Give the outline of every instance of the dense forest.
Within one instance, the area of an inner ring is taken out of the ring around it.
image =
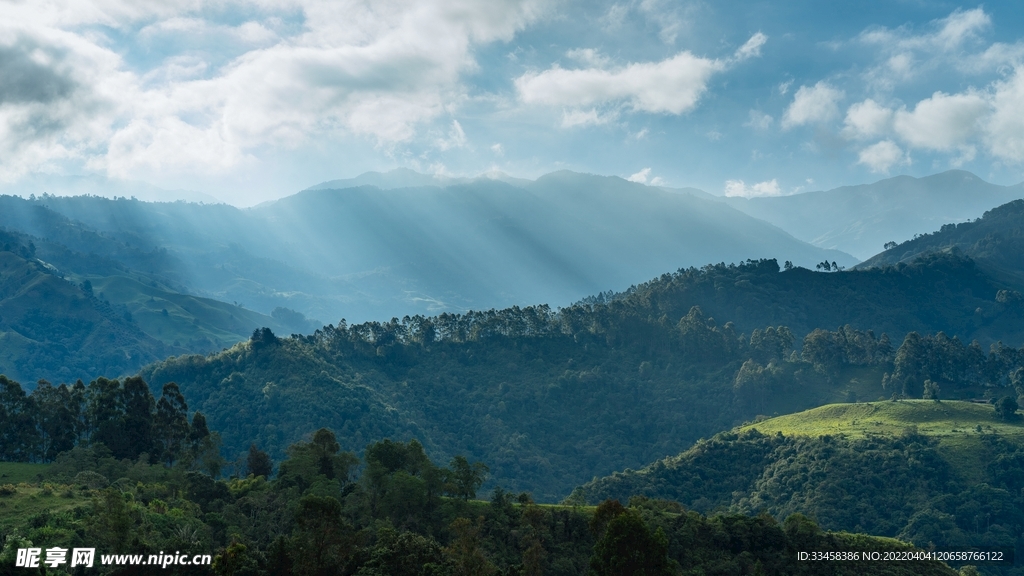
[[[246,343],[216,355],[177,357],[144,369],[147,381],[176,382],[223,434],[227,454],[241,454],[253,438],[278,458],[308,425],[336,428],[346,450],[359,451],[367,442],[385,437],[417,439],[432,451],[447,456],[461,452],[490,464],[495,482],[515,490],[528,490],[544,501],[558,501],[582,481],[628,467],[634,468],[682,450],[694,442],[761,414],[788,413],[847,399],[876,400],[897,394],[921,398],[927,380],[942,388],[945,397],[1004,396],[1022,362],[1020,349],[997,343],[990,346],[941,333],[923,336],[909,328],[947,324],[941,312],[958,313],[959,308],[908,304],[904,315],[886,313],[890,305],[944,283],[949,290],[929,293],[983,302],[997,319],[985,325],[984,311],[959,324],[962,329],[1008,325],[1021,312],[1003,303],[974,298],[953,283],[990,289],[969,260],[940,256],[906,267],[845,273],[816,273],[801,269],[781,270],[773,260],[681,271],[619,294],[605,295],[556,311],[543,306],[327,327],[309,336],[282,338],[262,329]],[[716,302],[716,293],[737,290],[748,292],[750,303],[738,307],[747,326],[760,319],[799,319],[789,310],[767,304],[802,282],[814,282],[816,295],[834,308],[873,308],[880,324],[892,326],[899,339],[850,326],[798,335],[804,325],[762,325],[745,332],[730,322],[721,324],[700,307],[684,307],[683,302]],[[862,288],[873,285],[889,296],[839,298],[858,277]],[[902,299],[896,299],[894,286],[904,288]]]
[[[702,515],[669,501],[633,497],[626,506],[611,499],[594,508],[573,504],[546,506],[535,504],[530,494],[494,489],[488,500],[475,500],[489,467],[457,455],[445,466],[435,465],[419,442],[377,441],[365,447],[363,460],[342,449],[334,432],[323,428],[290,446],[275,471],[271,458],[253,443],[242,465],[227,479],[219,479],[221,462],[200,456],[217,440],[197,412],[186,422],[187,405],[174,384],[167,384],[158,402],[148,393],[147,383],[135,378],[122,382],[98,379],[86,386],[40,386],[27,397],[16,383],[4,379],[5,418],[10,422],[12,406],[22,406],[25,433],[3,439],[26,450],[17,457],[53,460],[30,481],[10,482],[11,465],[0,464],[0,526],[5,536],[0,549],[0,574],[70,574],[66,565],[35,569],[14,566],[18,549],[96,547],[96,574],[145,574],[154,569],[145,565],[103,566],[105,556],[121,556],[121,563],[144,562],[168,549],[187,557],[210,555],[210,566],[164,566],[169,574],[268,575],[523,575],[716,574],[955,575],[954,571],[939,562],[800,561],[796,552],[912,552],[906,543],[862,535],[824,531],[802,514],[789,514],[782,523],[768,515]],[[81,420],[53,418],[75,403],[84,407]],[[69,429],[57,432],[63,421],[74,421]]]
[[[177,266],[167,254],[125,241],[123,258],[156,271],[144,273],[99,256],[89,265],[127,273],[78,282],[41,257],[75,260],[48,240],[0,229],[0,361],[21,371],[0,377],[0,459],[37,471],[10,482],[0,479],[0,529],[6,533],[5,562],[18,542],[80,543],[94,537],[123,553],[148,553],[168,548],[214,551],[219,574],[615,574],[624,549],[645,550],[634,558],[651,574],[953,573],[941,566],[811,565],[796,563],[791,554],[806,544],[826,549],[896,549],[906,544],[820,529],[891,536],[916,545],[1021,545],[1024,447],[1006,431],[1024,394],[1024,300],[1014,274],[1013,243],[984,229],[1024,228],[1022,205],[1011,204],[929,237],[964,233],[989,251],[967,250],[952,242],[890,264],[846,270],[824,261],[817,272],[769,259],[682,269],[620,292],[605,292],[564,307],[533,306],[327,325],[304,336],[281,328],[309,324],[302,314],[281,307],[244,341],[217,353],[217,346],[262,315],[180,294],[157,277]],[[917,406],[913,399],[949,409],[966,399],[990,415],[953,423],[941,435],[909,422],[897,432],[813,433],[770,417],[837,403],[847,406]],[[82,228],[82,243],[111,240]],[[176,340],[180,334],[205,334],[206,342]],[[85,384],[77,375],[105,374]]]
[[[766,513],[781,517],[797,511],[816,519],[824,528],[886,535],[927,547],[929,543],[956,545],[1020,546],[1024,525],[1024,447],[1017,438],[985,433],[955,452],[945,450],[938,439],[909,430],[899,435],[859,438],[825,435],[815,437],[760,434],[757,430],[723,433],[703,441],[679,455],[655,463],[638,471],[623,472],[585,484],[573,494],[591,501],[640,495],[669,499],[703,512]],[[963,459],[969,459],[977,469],[965,470]]]

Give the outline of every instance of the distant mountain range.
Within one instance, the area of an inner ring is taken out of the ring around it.
[[[268,204],[244,210],[222,205],[147,202],[86,197],[38,196],[34,201],[5,197],[0,226],[60,243],[63,234],[51,215],[60,215],[72,226],[92,234],[89,253],[111,257],[125,266],[161,276],[165,284],[185,293],[232,302],[266,313],[278,307],[292,308],[312,318],[353,320],[542,303],[562,305],[604,290],[616,290],[681,267],[772,257],[811,267],[825,259],[847,267],[857,262],[847,254],[812,247],[779,229],[712,200],[615,179],[559,171],[532,182],[503,177],[442,181],[410,171],[397,170],[386,174],[369,173],[352,181],[330,182]]]
[[[1018,193],[1020,187],[994,187],[964,172],[949,172],[924,179],[896,178],[869,185],[785,198],[745,200],[715,198],[698,190],[649,187],[617,178],[558,172],[530,181],[495,173],[472,179],[434,177],[405,169],[324,183],[280,200],[245,210],[221,204],[159,203],[117,197],[39,195],[31,199],[0,195],[0,225],[21,246],[34,245],[39,251],[25,261],[45,264],[37,270],[80,285],[88,279],[98,299],[115,310],[151,341],[136,343],[145,354],[128,353],[129,362],[71,363],[78,370],[94,367],[104,374],[135,370],[163,354],[220,350],[265,325],[280,333],[308,333],[324,323],[343,318],[353,321],[544,303],[560,307],[593,294],[618,290],[680,268],[771,257],[811,269],[822,260],[852,267],[857,260],[843,252],[819,249],[737,209],[789,215],[783,224],[792,227],[837,226],[870,210],[905,228],[938,215],[935,198],[947,199],[949,206],[974,206]],[[786,315],[786,306],[750,316],[758,298],[729,290],[704,299],[711,312],[737,321],[784,322],[802,330],[822,325],[813,318]],[[962,245],[995,281],[1024,286],[1024,265],[1013,250],[1000,250],[1002,261],[990,265],[981,251]],[[5,370],[27,381],[56,375],[35,362],[16,368],[13,355]],[[933,249],[923,240],[901,247],[902,260]],[[982,325],[966,330],[985,340],[1006,330]],[[24,335],[25,326],[0,320],[0,331]],[[993,235],[1011,239],[1016,232],[987,231],[987,247]],[[849,321],[823,308],[828,324]],[[917,220],[903,213],[915,205],[923,216]],[[840,205],[830,213],[818,205]],[[872,230],[875,241],[889,237]]]
[[[890,241],[899,243],[910,239],[916,234],[938,229],[944,224],[965,222],[979,217],[987,210],[1016,199],[1024,198],[1024,183],[1011,186],[1001,186],[988,183],[966,171],[954,170],[921,178],[900,176],[865,185],[840,187],[832,190],[777,197],[743,198],[720,198],[723,202],[747,214],[778,226],[799,239],[823,248],[842,250],[864,261],[883,250],[883,244]]]

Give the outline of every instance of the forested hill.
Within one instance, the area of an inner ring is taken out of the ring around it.
[[[908,331],[943,332],[943,342],[956,335],[950,354],[967,354],[969,367],[985,361],[983,348],[964,345],[976,337],[1019,345],[1023,323],[1020,307],[995,301],[996,286],[968,260],[946,255],[895,268],[823,273],[800,269],[782,270],[771,260],[686,270],[667,275],[618,295],[606,295],[556,311],[545,306],[325,327],[309,337],[277,338],[269,330],[256,333],[250,341],[217,355],[176,357],[143,370],[144,379],[155,384],[175,381],[223,434],[229,454],[243,451],[254,438],[277,457],[310,426],[334,428],[347,449],[358,450],[378,438],[419,439],[434,454],[464,453],[490,464],[497,484],[529,490],[546,501],[564,497],[570,487],[594,476],[647,463],[758,414],[787,413],[853,396],[872,399],[894,393],[882,387],[887,364]],[[1004,386],[1015,361],[993,360],[987,378],[996,386]],[[908,375],[899,391],[919,395],[923,383]],[[808,331],[845,325],[839,332]],[[790,354],[802,342],[803,356]]]
[[[101,369],[108,373],[121,374],[134,372],[144,365],[186,349],[167,346],[145,334],[120,310],[101,300],[92,293],[61,278],[33,257],[31,252],[23,246],[12,248],[10,244],[0,242],[0,373],[29,383],[41,378],[70,381]]]
[[[98,373],[114,377],[134,373],[143,366],[173,354],[218,351],[246,338],[258,326],[270,326],[278,330],[302,331],[288,316],[290,311],[280,310],[272,317],[226,303],[181,293],[173,289],[174,283],[158,271],[171,259],[159,249],[149,253],[68,223],[58,215],[41,208],[36,211],[39,220],[52,222],[50,240],[0,229],[0,373],[29,384],[39,379],[69,382]],[[141,270],[128,267],[125,262],[140,266]]]
[[[999,279],[1024,289],[1024,200],[1016,200],[987,211],[979,220],[945,225],[936,232],[921,235],[897,245],[892,245],[883,252],[860,264],[858,268],[877,267],[912,261],[922,255],[936,252],[957,250],[975,260],[982,269]]]
[[[759,422],[700,442],[686,451],[640,469],[593,480],[577,490],[573,496],[593,501],[637,495],[670,499],[699,511],[765,512],[781,518],[797,512],[815,518],[822,526],[835,530],[849,529],[894,537],[923,546],[1002,546],[1020,549],[1024,542],[1024,418],[1005,410],[1002,414],[991,406],[951,401],[918,400],[839,404]],[[1019,566],[987,574],[1022,574]],[[1003,390],[1016,396],[1016,389]]]
[[[799,337],[815,329],[850,325],[855,328],[888,333],[893,339],[901,339],[908,331],[929,332],[944,331],[968,342],[977,339],[985,345],[1001,340],[1016,345],[1024,342],[1024,326],[1019,325],[1023,308],[998,296],[1004,285],[993,280],[969,258],[955,254],[932,254],[907,264],[903,263],[894,266],[833,272],[818,272],[797,267],[781,271],[776,261],[768,260],[735,266],[720,265],[682,270],[634,287],[622,294],[601,296],[644,308],[651,317],[680,317],[696,304],[708,315],[722,322],[733,322],[740,333],[770,325],[786,325]]]

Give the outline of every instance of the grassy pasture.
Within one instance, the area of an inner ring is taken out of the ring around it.
[[[0,462],[0,534],[6,534],[16,527],[24,526],[29,518],[44,513],[57,513],[90,503],[93,492],[76,486],[38,482],[39,475],[45,476],[50,465]]]
[[[740,427],[739,431],[754,429],[766,434],[817,436],[842,434],[850,438],[862,438],[874,435],[900,435],[909,428],[915,428],[920,435],[944,437],[967,437],[988,434],[1020,437],[1024,441],[1024,419],[1019,417],[1010,421],[1001,420],[995,413],[993,406],[960,401],[904,400],[898,402],[884,401],[863,403],[831,404],[802,412],[773,418]]]
[[[939,452],[954,466],[965,479],[980,481],[987,466],[995,456],[992,446],[984,440],[994,436],[1013,442],[1024,444],[1024,418],[1019,415],[1013,420],[1002,420],[995,413],[994,406],[961,401],[904,400],[897,402],[885,401],[865,403],[831,404],[803,412],[782,416],[743,426],[736,430],[743,431],[755,429],[764,434],[782,433],[787,436],[844,436],[852,439],[876,436],[897,436],[910,430],[937,439]]]
[[[40,464],[9,462],[0,462],[0,485],[26,483],[37,483],[40,477],[46,477],[50,464]]]

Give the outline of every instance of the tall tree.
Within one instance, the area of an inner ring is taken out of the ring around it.
[[[659,527],[653,534],[636,511],[627,509],[613,519],[608,523],[603,536],[594,547],[594,553],[591,560],[591,570],[599,576],[666,576],[671,574],[668,552],[668,539]]]
[[[184,455],[189,437],[190,429],[187,417],[188,406],[176,383],[170,382],[163,386],[160,399],[157,403],[154,424],[156,439],[156,443],[160,459],[167,464],[171,465]]]
[[[102,443],[116,456],[120,458],[126,457],[125,435],[123,431],[124,399],[119,381],[100,377],[90,383],[87,390],[86,411],[86,417],[85,422],[90,444]]]
[[[296,574],[307,576],[324,576],[340,573],[345,564],[351,556],[355,546],[354,529],[342,518],[342,506],[338,500],[329,496],[323,497],[308,495],[301,499],[295,516],[296,528],[294,539],[296,549],[294,570]]]
[[[154,456],[154,418],[153,414],[154,400],[149,388],[140,376],[126,378],[123,384],[123,402],[124,410],[122,430],[125,436],[123,440],[124,454],[115,453],[118,457],[135,459],[144,454]]]
[[[65,384],[55,387],[49,382],[41,379],[32,395],[38,409],[38,426],[42,437],[41,456],[44,461],[52,461],[60,453],[71,449],[77,444],[77,426],[80,416],[78,412],[80,406],[74,399],[72,393]]]
[[[254,442],[250,446],[246,461],[246,468],[249,474],[256,476],[261,476],[269,478],[273,470],[273,462],[267,452],[258,449]]]
[[[467,500],[476,497],[476,491],[483,483],[489,470],[487,466],[480,462],[470,464],[464,456],[456,455],[449,464],[450,469],[451,491],[454,496]]]
[[[32,398],[27,396],[19,383],[8,379],[6,376],[0,375],[0,460],[27,462],[40,456],[40,440],[36,427],[37,413],[35,403]]]

